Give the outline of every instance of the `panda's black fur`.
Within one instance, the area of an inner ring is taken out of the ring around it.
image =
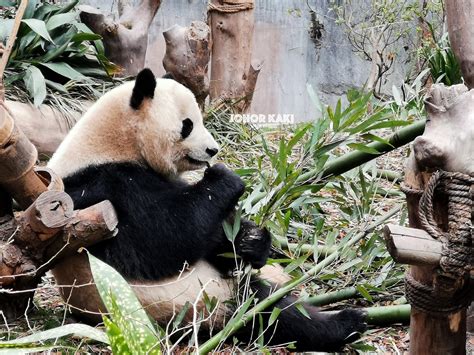
[[[150,168],[131,163],[114,163],[89,167],[63,180],[67,191],[73,199],[76,208],[82,209],[105,200],[111,200],[119,219],[118,236],[90,249],[92,253],[118,270],[127,279],[155,281],[178,274],[185,263],[191,265],[200,260],[208,260],[224,274],[235,266],[235,260],[217,256],[226,252],[232,252],[232,245],[226,237],[222,227],[223,221],[231,214],[244,190],[244,186],[240,178],[219,164],[207,169],[202,180],[192,186],[181,180],[167,178],[160,175]],[[262,267],[268,258],[271,240],[267,231],[258,229],[249,221],[243,221],[241,231],[236,240],[237,251],[242,258],[257,268]],[[247,230],[261,238],[253,238],[252,248],[247,248],[243,237]]]
[[[73,199],[76,208],[81,209],[105,200],[111,201],[117,213],[119,222],[117,236],[92,248],[92,253],[115,268],[127,279],[150,281],[158,281],[178,274],[186,263],[191,265],[201,260],[207,260],[226,277],[235,266],[235,261],[219,256],[226,252],[233,252],[233,247],[225,235],[222,225],[225,220],[232,222],[235,207],[244,190],[244,184],[238,176],[220,164],[207,168],[202,179],[193,185],[178,179],[162,175],[151,168],[134,162],[123,162],[89,166],[65,178],[66,191]],[[328,315],[318,312],[316,308],[305,304],[309,318],[293,306],[298,300],[293,296],[288,296],[276,302],[274,306],[282,310],[277,321],[265,333],[265,341],[274,344],[294,342],[298,351],[317,350],[326,351],[337,350],[357,338],[359,333],[365,330],[364,315],[357,310],[345,310],[337,314]],[[236,252],[241,258],[255,268],[260,268],[265,264],[270,252],[271,240],[269,233],[247,220],[242,220],[240,231],[235,240]],[[129,103],[135,110],[146,97],[151,97],[153,83],[148,80],[150,72],[141,72]],[[250,285],[259,300],[266,298],[275,287],[254,277]],[[259,329],[259,325],[249,324],[236,335],[247,342],[258,335],[253,329]],[[271,310],[263,315],[264,322],[268,321]],[[142,81],[148,83],[140,87]]]

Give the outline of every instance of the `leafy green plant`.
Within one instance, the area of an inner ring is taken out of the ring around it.
[[[111,267],[93,256],[89,254],[89,260],[93,277],[100,295],[109,313],[103,316],[104,323],[113,353],[118,354],[161,354],[160,342],[154,327],[130,286],[120,274]]]
[[[117,67],[107,60],[100,36],[94,33],[85,25],[78,20],[78,14],[75,9],[78,0],[62,5],[30,0],[26,10],[8,63],[5,81],[6,86],[23,82],[35,105],[38,106],[45,100],[48,88],[66,95],[74,83],[89,81],[88,77],[96,77],[105,78],[117,71]],[[4,18],[0,20],[0,40],[4,42],[10,32],[14,19]]]
[[[424,46],[422,55],[427,59],[430,72],[433,81],[437,83],[443,83],[448,86],[459,84],[463,82],[461,69],[459,63],[452,50],[449,41],[448,35],[446,32],[441,38],[440,42],[433,46]]]

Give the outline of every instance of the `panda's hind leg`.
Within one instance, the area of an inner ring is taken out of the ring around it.
[[[264,332],[264,340],[267,345],[279,345],[293,342],[297,351],[339,351],[347,344],[357,340],[366,328],[365,318],[366,314],[362,311],[354,309],[347,309],[337,313],[327,314],[320,312],[317,308],[307,304],[302,304],[308,315],[305,315],[295,307],[298,298],[292,296],[286,296],[273,305],[281,310],[275,323]],[[258,331],[259,326],[255,324],[249,324],[237,336],[241,341],[252,342],[259,336]],[[259,280],[253,280],[252,289],[258,299],[262,300],[269,296],[272,288]],[[265,323],[269,318],[272,310],[269,310],[262,315]]]

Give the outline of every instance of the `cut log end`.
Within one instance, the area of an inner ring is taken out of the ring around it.
[[[442,255],[442,243],[434,239],[426,232],[419,229],[403,227],[389,224],[385,226],[383,231],[388,250],[393,259],[399,263],[413,265],[429,265],[436,266],[438,265]]]

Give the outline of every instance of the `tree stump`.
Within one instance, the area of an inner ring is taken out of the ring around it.
[[[199,21],[193,21],[190,27],[184,27],[175,25],[163,33],[166,45],[166,52],[163,61],[163,65],[166,72],[171,74],[173,78],[191,90],[195,95],[199,105],[203,108],[205,100],[209,93],[209,89],[208,66],[210,58],[210,35],[209,26],[203,22]]]
[[[252,65],[251,61],[252,53],[252,42],[254,26],[254,0],[210,0],[208,16],[212,39],[212,51],[210,93],[211,102],[222,100],[235,102],[234,106],[237,111],[244,112],[249,108],[251,103],[261,65]]]
[[[81,21],[91,28],[95,33],[100,34],[103,38],[106,56],[113,62],[123,68],[123,75],[136,75],[145,66],[145,59],[148,43],[148,36],[149,28],[161,4],[161,0],[143,0],[136,6],[131,6],[130,1],[120,0],[118,5],[119,11],[119,18],[117,22],[110,16],[106,16],[97,9],[93,7],[85,5],[79,7]]]

